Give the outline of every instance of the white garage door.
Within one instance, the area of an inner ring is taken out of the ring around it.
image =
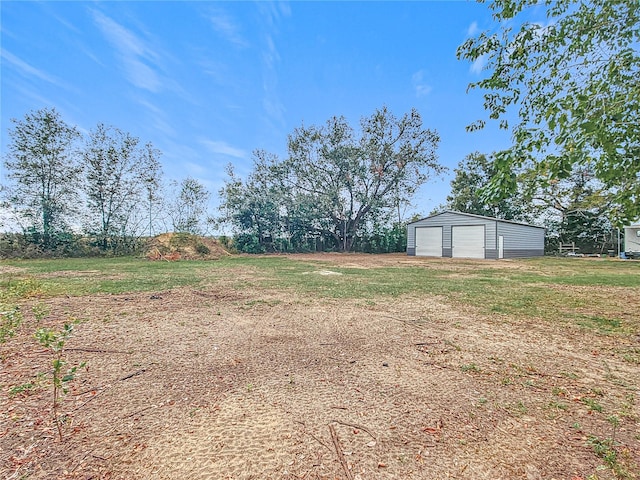
[[[485,228],[482,224],[478,226],[452,226],[452,256],[459,258],[476,258],[485,259]]]
[[[416,227],[415,236],[416,252],[416,256],[427,256],[442,257],[442,227]]]

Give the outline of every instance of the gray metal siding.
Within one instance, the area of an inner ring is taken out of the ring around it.
[[[498,236],[502,235],[504,239],[504,258],[521,258],[544,255],[544,242],[545,230],[541,228],[523,224],[506,222],[501,220],[461,214],[454,212],[446,212],[408,224],[407,239],[407,255],[415,255],[415,227],[420,226],[443,226],[443,257],[452,257],[452,226],[458,225],[462,226],[485,225],[485,259],[498,259]]]
[[[527,258],[539,256],[544,256],[544,248],[540,249],[508,249],[504,248],[504,258]]]
[[[446,212],[441,214],[418,221],[413,223],[408,226],[407,239],[407,253],[411,247],[415,255],[415,227],[438,226],[443,227],[443,257],[452,257],[452,226],[460,226],[485,225],[485,258],[495,258],[486,255],[486,248],[495,248],[495,221],[487,219],[477,218],[461,215],[451,212]]]
[[[544,255],[544,240],[545,230],[537,227],[498,222],[498,226],[497,235],[504,235],[504,258],[521,258]]]

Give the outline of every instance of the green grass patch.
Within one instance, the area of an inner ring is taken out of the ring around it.
[[[261,288],[291,291],[303,296],[370,301],[406,295],[421,296],[441,296],[452,302],[473,306],[483,313],[539,319],[578,326],[604,334],[629,333],[640,326],[626,324],[619,319],[625,317],[615,310],[613,300],[607,305],[607,295],[595,297],[583,288],[574,290],[565,286],[618,287],[621,294],[638,295],[634,290],[640,286],[640,263],[609,260],[597,260],[544,258],[491,264],[453,261],[449,264],[438,263],[435,269],[426,262],[403,266],[383,266],[376,268],[349,268],[319,260],[302,261],[280,256],[228,256],[215,261],[153,261],[137,258],[96,258],[8,261],[0,262],[0,266],[19,267],[0,277],[0,299],[112,293],[159,291],[186,286],[201,288],[222,283],[228,288],[242,289]],[[611,310],[611,317],[603,313]],[[594,314],[585,313],[593,308]]]

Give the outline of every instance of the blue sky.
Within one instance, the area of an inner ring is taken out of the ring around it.
[[[456,60],[456,48],[470,35],[494,26],[488,7],[471,1],[355,2],[303,2],[277,3],[257,2],[161,1],[57,2],[1,1],[1,148],[4,155],[11,118],[22,118],[27,111],[54,106],[66,121],[87,132],[100,122],[120,128],[160,149],[166,179],[197,178],[212,192],[211,210],[218,205],[217,193],[225,180],[224,166],[231,162],[242,176],[251,170],[253,149],[263,149],[285,157],[287,135],[302,124],[321,124],[334,115],[343,115],[356,127],[361,117],[386,104],[398,117],[414,107],[422,114],[424,125],[440,134],[439,161],[451,170],[422,187],[411,211],[424,215],[445,201],[453,171],[458,162],[473,151],[489,152],[508,146],[509,134],[494,127],[468,134],[464,127],[484,115],[481,92],[466,92],[468,83],[482,78],[481,66]],[[6,172],[0,170],[0,181],[6,181]]]

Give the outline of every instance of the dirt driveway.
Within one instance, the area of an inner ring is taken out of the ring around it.
[[[50,390],[44,386],[24,394],[8,395],[8,386],[30,382],[49,367],[50,356],[25,333],[1,347],[3,356],[0,403],[0,478],[165,479],[586,479],[639,478],[634,466],[640,463],[638,366],[610,353],[620,348],[617,338],[533,322],[480,315],[473,306],[454,305],[438,297],[404,297],[372,303],[360,300],[327,300],[272,290],[234,291],[219,285],[197,290],[189,288],[153,293],[50,299],[50,325],[72,314],[83,320],[68,343],[66,355],[70,365],[86,360],[89,370],[81,370],[62,406],[68,415],[62,444],[51,421]],[[613,437],[618,447],[616,463],[627,477],[619,477],[595,451]],[[367,269],[370,256],[335,256],[340,263]],[[389,256],[389,263],[406,261],[406,257]]]

